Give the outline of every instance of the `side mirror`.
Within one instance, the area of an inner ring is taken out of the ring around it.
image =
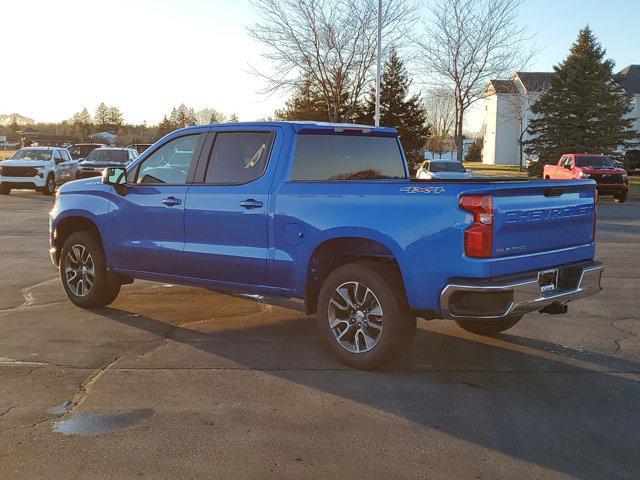
[[[102,177],[102,183],[108,185],[113,186],[119,194],[124,194],[126,189],[126,171],[124,168],[116,167],[108,167],[103,170]]]
[[[471,173],[472,170],[468,168],[466,168],[465,171],[467,173]]]

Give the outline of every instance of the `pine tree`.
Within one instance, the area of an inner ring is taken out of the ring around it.
[[[108,107],[107,124],[115,131],[123,125],[124,121],[123,115],[119,109],[114,106]]]
[[[161,138],[177,129],[177,128],[166,115],[165,115],[162,121],[158,124],[158,128],[157,139]]]
[[[611,155],[620,147],[631,147],[637,140],[637,134],[632,127],[633,119],[625,117],[631,110],[631,96],[612,78],[613,61],[605,58],[606,52],[597,41],[588,25],[581,30],[576,41],[571,47],[569,56],[554,69],[555,73],[550,87],[532,107],[532,111],[537,117],[530,122],[529,131],[533,138],[525,143],[527,154],[538,155],[539,161],[530,163],[529,174],[539,177],[545,164],[555,163],[563,153],[599,153]]]
[[[426,144],[430,133],[427,123],[427,114],[419,94],[410,95],[409,90],[411,82],[403,62],[399,57],[396,51],[392,50],[389,59],[385,62],[382,74],[380,96],[380,124],[384,126],[393,127],[398,130],[405,153],[411,167],[413,167],[422,160],[422,150]],[[374,124],[375,118],[375,91],[372,89],[358,118],[359,123]]]
[[[304,82],[297,87],[292,97],[286,101],[284,108],[275,111],[275,117],[279,120],[320,121],[328,121],[328,117],[326,105],[317,87],[311,79],[307,78]]]
[[[72,125],[80,132],[80,137],[83,142],[86,135],[90,130],[92,119],[87,109],[85,107],[83,110],[74,114],[71,120]]]
[[[109,109],[105,103],[101,102],[97,108],[94,117],[94,122],[98,127],[98,128],[102,130],[106,128],[109,123]]]

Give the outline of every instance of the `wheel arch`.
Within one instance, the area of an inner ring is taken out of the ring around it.
[[[341,232],[336,234],[325,236],[311,251],[307,262],[304,281],[305,289],[304,293],[306,313],[311,314],[317,312],[317,299],[323,282],[329,274],[339,266],[356,261],[362,261],[375,262],[397,270],[404,282],[403,271],[403,258],[402,250],[394,241],[379,234],[368,232]]]
[[[88,231],[94,238],[104,254],[104,247],[100,230],[96,222],[87,216],[74,214],[65,217],[59,220],[52,228],[52,245],[55,249],[56,256],[55,263],[59,265],[60,257],[60,253],[65,242],[71,234],[80,231]]]

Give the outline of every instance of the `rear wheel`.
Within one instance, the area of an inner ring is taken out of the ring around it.
[[[507,330],[516,325],[521,319],[523,315],[513,315],[502,319],[488,320],[455,320],[455,323],[460,327],[466,331],[480,335],[489,336],[497,334]]]
[[[617,203],[623,203],[626,201],[627,197],[627,192],[622,192],[624,193],[615,194],[614,197],[614,202]]]
[[[65,242],[61,252],[59,269],[63,286],[70,300],[76,305],[83,308],[93,308],[105,306],[113,302],[119,294],[121,285],[110,280],[107,271],[105,258],[101,248],[91,234],[85,231],[72,233]]]
[[[6,195],[10,194],[11,190],[11,188],[6,185],[0,185],[0,195]]]
[[[409,312],[400,277],[393,269],[369,263],[352,263],[337,268],[324,281],[318,299],[318,320],[319,326],[331,350],[342,363],[358,369],[369,369],[377,367],[388,361],[399,358],[408,351],[416,330],[416,317]]]

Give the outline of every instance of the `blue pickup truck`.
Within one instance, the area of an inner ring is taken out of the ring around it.
[[[106,168],[102,177],[75,181],[60,187],[50,217],[51,255],[70,301],[83,308],[97,308],[114,302],[122,285],[144,279],[194,286],[298,308],[316,315],[322,337],[342,362],[357,368],[373,368],[406,352],[414,335],[417,317],[451,319],[467,331],[490,336],[514,326],[526,312],[566,313],[567,302],[599,292],[603,265],[595,260],[596,184],[590,180],[553,181],[498,178],[466,178],[446,180],[411,180],[397,131],[391,128],[299,122],[269,122],[198,126],[173,132],[148,149],[127,168]]]

